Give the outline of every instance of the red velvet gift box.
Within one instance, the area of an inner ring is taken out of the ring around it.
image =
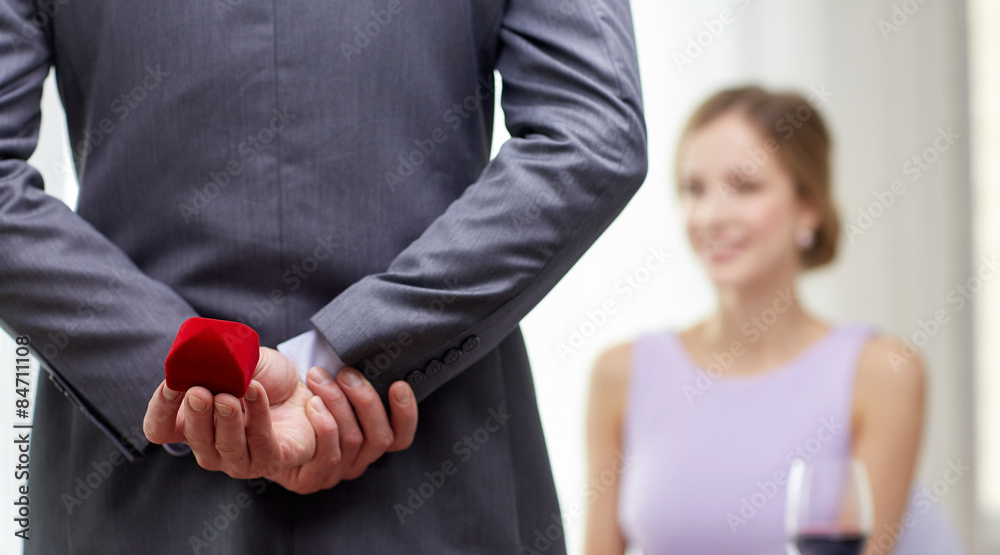
[[[165,361],[166,386],[175,391],[185,391],[194,386],[204,386],[214,394],[227,393],[242,398],[246,392],[257,365],[259,356],[259,336],[252,328],[238,322],[198,317],[193,317],[182,323]]]

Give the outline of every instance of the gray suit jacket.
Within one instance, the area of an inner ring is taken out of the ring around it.
[[[31,553],[562,553],[562,526],[519,321],[554,286],[627,204],[646,174],[646,136],[628,0],[310,0],[294,2],[251,0],[4,0],[0,7],[0,317],[8,334],[30,336],[32,349],[52,377],[38,386],[31,456]],[[144,439],[140,426],[148,399],[163,377],[163,361],[181,321],[196,315],[241,321],[254,327],[267,347],[315,327],[349,365],[362,369],[383,395],[394,380],[409,379],[420,401],[420,426],[412,448],[382,457],[361,478],[303,497],[264,480],[240,481],[198,468],[192,456],[174,456]],[[54,65],[81,187],[76,214],[44,192],[40,174],[26,163],[37,142],[42,84]],[[502,104],[511,138],[490,161],[495,69],[503,76]]]

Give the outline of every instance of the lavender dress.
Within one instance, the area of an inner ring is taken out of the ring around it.
[[[863,346],[877,329],[862,323],[841,323],[787,363],[750,376],[721,376],[710,367],[702,370],[690,359],[675,331],[663,330],[640,336],[634,344],[623,440],[626,463],[620,481],[618,519],[630,547],[641,547],[647,555],[693,555],[784,555],[786,551],[783,525],[787,472],[792,459],[850,455],[851,440],[850,417],[855,370]],[[923,538],[924,548],[937,545],[935,554],[963,552],[936,506],[931,515],[914,510],[919,522],[904,533],[894,553],[932,553],[912,544],[913,537],[926,536],[930,528],[932,538]],[[718,366],[732,364],[752,338],[748,337],[739,345],[714,355]],[[920,488],[913,488],[911,510]]]

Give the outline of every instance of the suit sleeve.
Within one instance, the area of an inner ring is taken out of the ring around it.
[[[510,0],[501,24],[497,66],[503,81],[501,104],[511,137],[474,183],[412,243],[395,258],[385,272],[368,275],[342,292],[310,319],[347,365],[360,369],[384,397],[393,381],[406,379],[413,385],[418,401],[480,359],[515,329],[521,319],[547,294],[618,215],[643,182],[647,169],[646,135],[631,15],[627,0],[564,1]]]
[[[47,28],[38,24],[48,19],[36,11],[32,0],[8,0],[0,4],[0,324],[11,336],[28,336],[30,349],[58,388],[116,443],[130,461],[150,446],[141,429],[148,398],[163,379],[163,363],[178,328],[185,319],[198,314],[169,287],[144,275],[126,254],[64,204],[45,193],[41,174],[26,162],[37,145],[43,84],[51,65],[51,46]]]

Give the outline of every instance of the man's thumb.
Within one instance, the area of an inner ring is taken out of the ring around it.
[[[294,392],[300,380],[296,367],[290,359],[276,350],[261,346],[258,363],[253,376],[264,388],[267,394],[270,405],[278,404],[288,399]]]

